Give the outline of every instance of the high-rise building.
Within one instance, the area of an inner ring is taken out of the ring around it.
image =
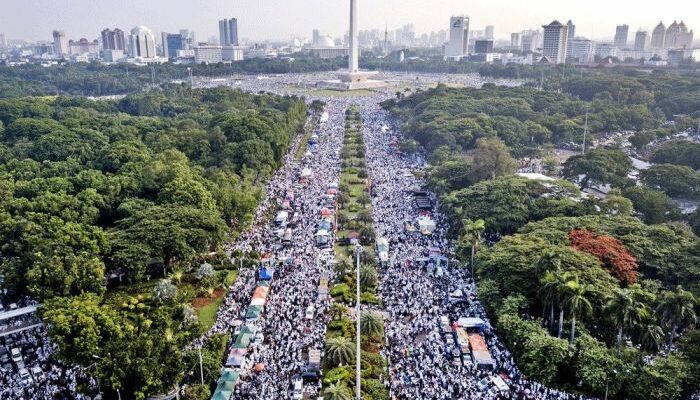
[[[552,63],[558,64],[565,63],[567,51],[568,27],[555,20],[548,25],[543,25],[544,30],[542,54]]]
[[[101,33],[103,49],[108,50],[126,50],[126,45],[124,32],[116,27],[114,30],[104,29]]]
[[[473,43],[475,44],[474,48],[474,52],[478,54],[482,54],[491,53],[493,52],[493,40],[486,39],[484,40],[477,40]]]
[[[0,49],[3,49],[7,47],[6,38],[4,34],[0,34]]]
[[[220,63],[223,59],[222,46],[212,45],[205,45],[203,46],[198,46],[194,48],[194,59],[195,63],[199,64],[203,63],[207,64],[214,63]]]
[[[312,34],[312,45],[317,46],[320,38],[320,31],[317,29],[313,29]]]
[[[574,60],[580,63],[589,63],[593,61],[594,54],[595,50],[595,44],[590,40],[582,37],[578,37],[570,41],[567,45],[567,49],[569,53],[569,57]]]
[[[53,30],[53,36],[55,52],[58,56],[62,55],[67,55],[69,51],[68,39],[64,31]]]
[[[137,26],[131,30],[129,37],[129,50],[132,58],[153,58],[157,57],[156,52],[155,38],[151,30],[144,26]]]
[[[487,25],[485,28],[485,38],[488,39],[494,39],[494,26],[492,25]]]
[[[640,30],[636,32],[635,37],[634,50],[637,51],[646,51],[649,44],[649,35],[647,31],[644,31]]]
[[[571,20],[568,20],[567,25],[566,23],[567,35],[567,43],[566,58],[571,57],[571,42],[575,37],[576,26],[575,26]]]
[[[628,38],[629,26],[625,24],[616,27],[616,32],[614,38],[614,45],[622,49],[626,47],[627,45]]]
[[[163,57],[172,59],[177,58],[178,50],[185,50],[187,45],[186,40],[181,34],[174,34],[162,32],[162,39]]]
[[[511,47],[515,48],[519,48],[519,47],[521,43],[521,34],[519,33],[511,33]]]
[[[469,22],[469,17],[463,15],[461,16],[453,16],[450,20],[450,25],[449,40],[445,47],[445,58],[460,58],[468,54]]]
[[[693,30],[688,31],[687,27],[682,20],[679,25],[675,20],[669,27],[666,31],[665,40],[664,44],[665,48],[674,49],[688,48],[692,47]]]
[[[219,21],[219,41],[222,46],[229,45],[238,46],[239,42],[238,37],[238,27],[236,18],[232,18],[230,19],[223,19]]]
[[[521,51],[524,53],[531,53],[541,46],[541,32],[538,30],[526,30],[521,33]]]
[[[651,48],[657,49],[661,49],[665,48],[665,41],[666,29],[663,23],[664,22],[660,22],[654,29],[652,33],[651,42]]]
[[[89,41],[85,38],[81,38],[79,41],[70,40],[68,46],[68,53],[71,55],[81,55],[88,54],[97,55],[99,52],[99,44],[98,40]]]

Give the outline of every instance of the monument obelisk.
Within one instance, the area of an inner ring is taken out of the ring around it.
[[[357,26],[357,0],[350,0],[350,15],[349,38],[349,46],[348,73],[352,74],[358,72],[359,68],[359,50]]]
[[[357,0],[350,0],[349,48],[348,65],[348,71],[344,73],[339,74],[340,81],[330,82],[326,82],[327,86],[334,87],[346,90],[361,89],[377,88],[386,86],[386,82],[368,79],[377,72],[372,71],[359,71],[359,50],[357,23]]]

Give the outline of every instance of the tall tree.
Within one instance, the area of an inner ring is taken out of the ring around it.
[[[592,305],[588,297],[591,289],[586,285],[580,283],[578,277],[573,277],[575,278],[565,283],[566,290],[564,295],[565,297],[565,303],[568,305],[571,316],[570,346],[574,344],[576,320],[578,314],[579,316],[591,313],[593,309]]]
[[[697,300],[691,292],[684,290],[679,284],[674,291],[666,291],[663,295],[657,309],[661,314],[661,320],[669,326],[669,339],[668,346],[671,347],[675,339],[677,332],[678,326],[685,323],[693,325],[696,321],[697,317],[694,307],[697,305]]]
[[[465,219],[462,221],[463,227],[463,233],[460,239],[460,245],[464,247],[470,247],[471,255],[470,262],[472,279],[474,279],[474,267],[477,248],[482,239],[482,235],[485,230],[485,221],[480,219],[474,221],[470,219]]]
[[[613,294],[607,297],[604,308],[608,316],[613,322],[618,330],[617,335],[616,353],[619,357],[621,350],[621,345],[624,327],[632,328],[640,324],[643,319],[649,316],[649,312],[648,307],[640,301],[635,289],[622,288],[616,289]]]

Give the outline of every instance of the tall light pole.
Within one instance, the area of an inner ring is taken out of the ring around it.
[[[582,150],[582,154],[585,155],[586,147],[586,140],[588,128],[588,108],[586,108],[585,121],[584,132],[583,137]]]
[[[201,349],[201,345],[199,346],[198,347],[198,353],[199,359],[200,373],[201,385],[204,386],[203,370],[203,366]]]
[[[358,244],[356,247],[356,315],[356,385],[356,399],[361,400],[361,385],[360,381],[361,367],[361,353],[360,342],[361,338],[360,303],[360,254],[363,248]]]

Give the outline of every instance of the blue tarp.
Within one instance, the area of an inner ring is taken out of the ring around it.
[[[271,268],[262,268],[260,272],[260,279],[263,280],[267,281],[272,280],[275,271]]]

